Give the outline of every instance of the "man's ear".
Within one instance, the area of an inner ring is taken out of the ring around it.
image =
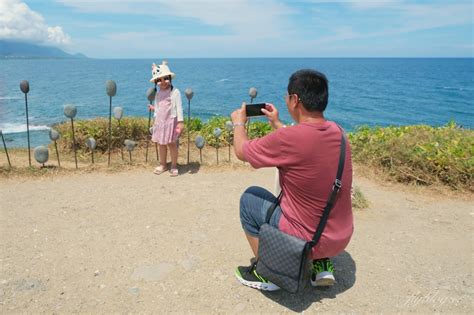
[[[288,104],[290,108],[294,110],[298,107],[300,102],[299,102],[297,97],[293,97],[292,99],[291,97],[288,103],[290,104]]]

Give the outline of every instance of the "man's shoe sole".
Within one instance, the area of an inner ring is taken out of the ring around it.
[[[254,288],[259,290],[268,291],[275,291],[280,289],[281,288],[272,283],[255,282],[244,280],[246,279],[241,278],[241,276],[236,272],[235,271],[235,275],[239,282],[246,286]]]
[[[311,284],[313,287],[332,286],[336,283],[335,279],[332,273],[328,272],[325,271],[325,272],[318,273],[316,277],[316,279],[314,282],[311,278]]]

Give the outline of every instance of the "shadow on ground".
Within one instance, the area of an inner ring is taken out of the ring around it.
[[[189,164],[185,165],[179,165],[179,171],[181,174],[190,173],[188,174],[193,174],[198,173],[201,166],[201,164],[197,162],[190,162]]]
[[[345,251],[343,253],[331,259],[335,268],[335,275],[337,283],[331,287],[314,288],[309,285],[303,292],[295,294],[288,293],[282,290],[271,292],[261,291],[268,298],[296,312],[302,312],[312,305],[313,303],[322,301],[324,299],[332,299],[337,297],[335,296],[349,289],[354,285],[356,278],[356,265],[350,254]]]

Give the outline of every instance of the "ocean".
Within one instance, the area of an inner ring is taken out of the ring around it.
[[[465,128],[474,128],[474,59],[421,58],[257,58],[253,59],[169,59],[169,67],[177,74],[172,84],[182,91],[184,110],[187,117],[187,101],[184,95],[185,88],[192,88],[195,94],[191,102],[191,116],[200,118],[205,121],[215,115],[227,116],[244,101],[251,102],[248,93],[250,86],[258,89],[258,95],[254,102],[269,102],[275,104],[280,111],[280,118],[286,122],[291,122],[283,100],[289,77],[297,69],[312,68],[325,73],[329,81],[329,103],[325,114],[327,119],[334,120],[350,131],[361,125],[377,126],[425,124],[436,126],[444,125],[452,119]],[[74,104],[77,108],[77,119],[88,119],[96,117],[109,117],[109,99],[105,90],[105,80],[114,80],[117,85],[117,94],[112,100],[112,106],[123,106],[125,116],[148,116],[146,90],[153,85],[149,82],[152,62],[159,64],[162,60],[132,59],[109,60],[97,59],[4,59],[0,61],[0,128],[4,133],[8,147],[27,147],[26,132],[25,99],[19,87],[21,80],[29,80],[28,107],[32,147],[49,144],[48,130],[50,125],[67,120],[63,113],[64,104]]]

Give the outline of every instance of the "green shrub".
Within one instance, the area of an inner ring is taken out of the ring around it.
[[[368,208],[369,204],[368,200],[366,198],[363,194],[359,187],[355,186],[354,186],[352,190],[352,196],[351,194],[352,203],[352,207],[355,209],[364,209]]]
[[[192,118],[188,121],[186,118],[185,123],[185,127],[187,132],[189,130],[191,133],[200,131],[202,129],[203,125],[202,121],[198,118]]]
[[[425,185],[430,185],[436,182],[441,182],[454,188],[463,188],[474,191],[473,183],[474,165],[474,130],[459,128],[456,123],[452,122],[442,127],[431,127],[425,125],[381,128],[381,127],[370,128],[366,126],[360,127],[354,132],[349,134],[349,138],[352,145],[352,156],[354,161],[359,162],[382,169],[392,177],[401,182],[414,182]]]
[[[189,132],[190,140],[193,141],[198,134],[205,138],[207,144],[213,147],[220,146],[228,146],[232,141],[232,133],[226,129],[225,124],[231,118],[220,116],[216,116],[204,123],[198,118],[191,118],[189,121],[185,119],[185,131],[181,138],[185,143],[187,140],[187,132]],[[97,150],[103,152],[108,151],[108,119],[101,118],[90,120],[80,120],[74,121],[76,148],[83,150],[88,150],[85,144],[88,137],[93,137],[97,143]],[[119,127],[118,120],[112,119],[112,126],[111,147],[114,149],[121,147],[125,139],[129,139],[141,142],[142,146],[144,144],[148,135],[147,130],[148,120],[145,118],[128,117],[121,119]],[[73,149],[71,123],[67,121],[53,127],[61,133],[62,139],[58,143],[62,150],[69,151]],[[266,122],[250,122],[248,129],[249,138],[261,137],[271,131],[271,127]],[[214,128],[221,128],[222,133],[218,141],[214,135]]]
[[[74,126],[76,145],[77,149],[88,150],[85,144],[88,137],[93,137],[97,143],[97,151],[105,152],[108,148],[108,119],[101,118],[90,120],[80,120],[74,121]],[[147,126],[148,122],[146,118],[138,118],[128,117],[121,119],[119,126],[117,119],[112,120],[111,148],[119,148],[122,146],[124,139],[132,139],[138,141],[145,140],[147,135]],[[72,131],[70,122],[65,122],[53,127],[61,133],[62,140],[58,142],[63,150],[72,150]]]

